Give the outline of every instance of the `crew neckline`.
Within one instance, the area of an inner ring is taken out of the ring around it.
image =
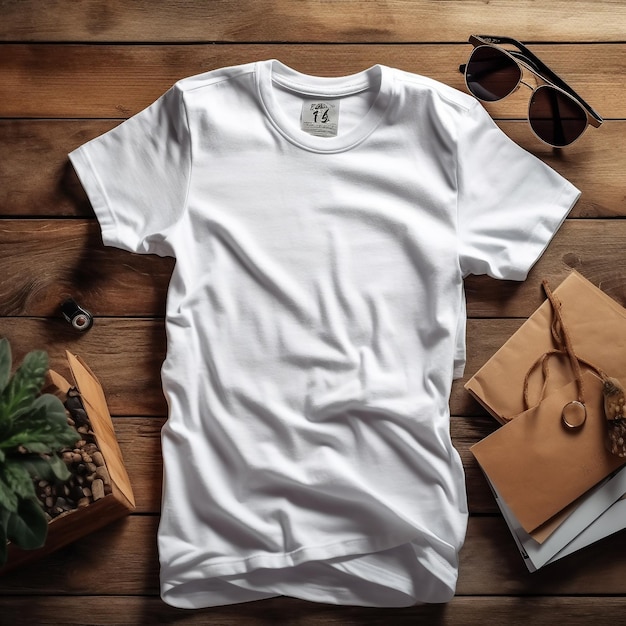
[[[356,74],[339,77],[323,77],[304,74],[297,71],[277,60],[273,59],[257,63],[256,82],[259,97],[268,117],[277,130],[289,141],[303,148],[317,152],[338,152],[347,150],[359,144],[373,132],[380,122],[391,101],[392,83],[388,69],[381,65],[376,65]],[[340,133],[334,137],[318,137],[301,130],[287,115],[278,101],[275,91],[276,84],[304,97],[313,98],[338,98],[355,94],[370,89],[376,94],[369,110],[358,124],[345,133]]]

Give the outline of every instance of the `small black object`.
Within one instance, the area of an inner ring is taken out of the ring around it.
[[[79,306],[73,298],[69,297],[61,304],[61,311],[64,317],[72,326],[76,330],[83,332],[89,329],[93,324],[93,317],[91,313],[85,309]]]

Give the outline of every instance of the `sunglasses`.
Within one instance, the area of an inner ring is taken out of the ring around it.
[[[511,94],[522,84],[533,90],[528,107],[528,120],[535,135],[544,142],[554,147],[563,147],[569,145],[579,138],[589,125],[599,127],[604,120],[564,81],[526,47],[513,38],[471,35],[469,41],[474,47],[466,64],[460,66],[459,70],[464,74],[468,90],[479,100],[490,102],[501,100]],[[529,71],[543,82],[535,88],[523,81],[523,70]],[[514,46],[516,50],[503,49],[497,44],[508,44]]]

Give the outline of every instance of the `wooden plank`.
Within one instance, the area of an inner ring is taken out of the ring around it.
[[[93,211],[68,159],[68,153],[89,140],[104,133],[117,125],[120,121],[65,120],[61,121],[21,120],[0,120],[0,131],[0,212],[0,216],[93,216]]]
[[[470,517],[465,545],[460,554],[460,573],[457,591],[459,596],[549,595],[596,595],[626,595],[626,581],[623,575],[623,561],[615,556],[626,550],[626,532],[618,533],[533,574],[528,572],[504,521],[498,517]],[[40,595],[156,595],[158,591],[158,566],[156,540],[158,516],[131,515],[102,529],[43,559],[0,578],[0,597],[25,594]]]
[[[84,626],[85,622],[93,626],[151,626],[171,623],[180,626],[203,626],[210,624],[221,626],[267,626],[271,624],[296,624],[300,626],[326,626],[334,624],[338,626],[414,626],[420,624],[443,626],[484,626],[488,624],[505,624],[509,626],[554,626],[556,615],[559,622],[568,626],[588,626],[591,621],[600,624],[621,624],[626,607],[626,597],[455,597],[448,605],[425,605],[391,610],[318,604],[282,597],[243,604],[188,611],[171,608],[156,597],[95,596],[68,597],[38,596],[31,601],[26,597],[3,597],[3,614],[8,624],[36,624],[40,626]]]
[[[0,260],[4,268],[4,279],[0,285],[0,315],[10,316],[27,314],[39,316],[60,316],[60,304],[70,294],[95,315],[110,315],[151,316],[164,314],[166,292],[174,261],[150,255],[136,255],[102,245],[99,227],[95,220],[0,220]]]
[[[68,160],[68,153],[84,143],[118,125],[120,121],[82,120],[0,120],[0,162],[4,163],[0,171],[0,216],[8,217],[33,216],[92,216],[93,213]],[[535,138],[526,122],[499,121],[499,125],[511,138],[546,162],[582,190],[583,195],[571,213],[571,217],[626,217],[626,198],[621,181],[622,172],[626,171],[626,152],[622,149],[626,132],[626,121],[609,121],[600,129],[589,129],[582,139],[563,151],[553,150]]]
[[[515,594],[528,595],[577,594],[585,595],[606,594],[626,595],[626,582],[623,575],[624,560],[615,557],[626,549],[626,532],[619,532],[531,574],[527,570],[502,517],[470,518],[466,544],[461,553],[460,575],[457,592],[462,595],[506,595]]]
[[[622,41],[626,16],[625,5],[607,0],[555,0],[539,3],[528,0],[456,0],[444,2],[416,2],[409,0],[397,0],[393,2],[360,2],[352,0],[336,3],[319,0],[298,1],[244,0],[197,1],[167,0],[156,3],[145,0],[127,3],[104,0],[88,0],[78,3],[67,0],[55,3],[44,11],[36,0],[2,2],[3,19],[0,23],[0,41],[132,41],[155,42],[239,41],[386,42],[434,41],[464,41],[472,31],[503,35],[512,32],[524,41]]]
[[[136,503],[136,513],[143,514],[147,513],[156,514],[160,512],[163,463],[162,465],[160,434],[162,426],[165,422],[165,417],[150,417],[146,418],[128,417],[115,417],[113,421],[115,432],[119,443],[126,468],[128,472]]]
[[[328,75],[341,75],[359,71],[378,63],[426,75],[462,90],[465,82],[458,70],[459,64],[464,63],[471,49],[470,44],[442,45],[425,44],[405,45],[325,45],[321,55],[319,46],[309,44],[173,45],[100,45],[4,44],[0,56],[0,79],[4,87],[0,108],[0,117],[41,118],[126,118],[153,102],[180,78],[217,68],[269,58],[277,58],[305,73]],[[626,44],[569,44],[533,46],[533,50],[561,75],[606,118],[626,118],[626,105],[618,76],[622,75]],[[504,101],[490,105],[489,109],[498,118],[526,118],[529,90],[522,89]]]
[[[15,362],[21,361],[26,352],[35,349],[47,350],[51,367],[61,373],[66,372],[65,349],[83,357],[100,381],[104,389],[111,415],[165,415],[167,410],[160,383],[160,370],[165,354],[165,333],[163,320],[154,320],[121,318],[117,319],[105,318],[99,319],[87,333],[76,332],[63,319],[25,319],[0,317],[0,335],[10,339]]]
[[[133,254],[102,245],[96,220],[8,220],[0,220],[0,263],[4,269],[4,278],[0,285],[0,316],[60,316],[59,307],[66,294],[72,295],[96,316],[128,316],[150,317],[163,315],[167,288],[174,261],[150,255]],[[548,278],[553,286],[558,285],[572,269],[576,269],[620,303],[626,306],[626,254],[623,247],[626,236],[626,220],[567,220],[524,282],[498,281],[485,277],[469,277],[466,282],[469,317],[528,317],[545,299],[540,286],[542,278]]]

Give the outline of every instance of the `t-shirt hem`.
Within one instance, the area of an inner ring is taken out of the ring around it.
[[[350,540],[336,541],[316,546],[310,546],[302,547],[290,552],[274,554],[264,553],[254,555],[244,558],[214,558],[205,563],[202,569],[212,577],[234,576],[262,568],[279,568],[294,567],[309,561],[316,561],[377,552],[408,542],[409,540],[390,539],[386,540],[375,540],[367,538],[356,538]]]
[[[369,538],[359,538],[313,547],[305,547],[289,553],[273,554],[261,554],[242,559],[228,560],[211,559],[196,566],[193,572],[186,568],[179,577],[167,577],[167,565],[161,564],[160,596],[165,603],[178,608],[197,609],[283,595],[269,590],[245,588],[240,593],[249,595],[248,599],[225,600],[216,593],[205,592],[186,594],[178,599],[174,593],[177,587],[195,582],[228,580],[238,576],[244,576],[260,568],[273,569],[291,568],[312,561],[326,561],[352,556],[356,559],[385,550],[405,545],[412,550],[411,541],[388,538],[384,540],[376,540]],[[350,590],[320,585],[312,581],[299,587],[296,592],[288,595],[302,600],[319,601],[341,605],[370,606],[409,606],[425,603],[443,603],[451,600],[455,592],[458,569],[447,563],[443,557],[433,554],[432,550],[424,551],[422,561],[427,559],[429,575],[445,590],[431,599],[421,597],[410,591],[411,579],[372,564],[359,563],[357,569],[371,572],[373,576],[365,580],[383,583],[396,594],[402,594],[408,599],[405,603],[389,605],[361,603],[350,599]],[[439,575],[434,573],[434,569],[439,570]]]

